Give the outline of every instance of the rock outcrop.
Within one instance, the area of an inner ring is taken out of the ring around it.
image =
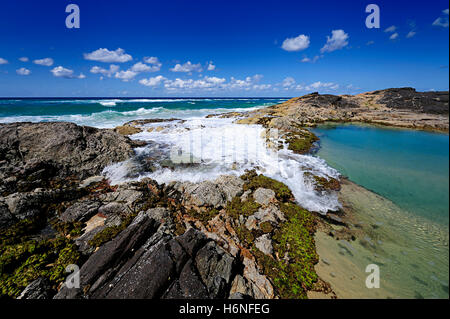
[[[393,88],[352,95],[334,95],[313,93],[291,99],[283,103],[266,108],[249,112],[224,114],[220,117],[243,117],[236,122],[244,124],[253,124],[258,123],[270,128],[275,128],[285,131],[295,131],[300,126],[311,126],[328,121],[339,122],[363,122],[410,128],[444,131],[448,132],[449,126],[449,92],[418,92],[412,88]]]
[[[123,161],[132,155],[134,142],[112,130],[81,126],[71,123],[60,122],[40,123],[25,123],[0,124],[0,194],[31,190],[40,187],[47,187],[52,179],[73,176],[80,179],[99,174],[105,166],[115,162]]]

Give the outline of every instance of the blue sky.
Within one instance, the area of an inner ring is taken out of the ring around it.
[[[315,91],[337,94],[350,94],[391,87],[412,86],[421,91],[449,89],[449,48],[448,1],[349,1],[212,1],[195,0],[187,1],[117,1],[113,0],[29,1],[2,1],[0,13],[0,96],[132,96],[136,97],[193,96],[298,96]],[[67,14],[64,9],[72,2],[80,7],[80,29],[67,29],[65,23]],[[380,9],[380,28],[366,29],[366,5],[376,3]]]

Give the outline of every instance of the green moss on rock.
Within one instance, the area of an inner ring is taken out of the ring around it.
[[[258,263],[262,269],[264,274],[270,278],[277,292],[281,298],[307,298],[306,292],[311,289],[318,278],[313,266],[318,262],[318,256],[315,250],[314,234],[315,228],[314,216],[309,212],[292,203],[282,203],[280,208],[287,219],[279,228],[275,230],[272,237],[274,251],[277,258],[265,255],[254,246],[252,247],[252,251],[257,259]]]
[[[238,219],[240,215],[241,216],[247,217],[252,215],[261,207],[259,204],[252,200],[247,200],[243,201],[238,197],[234,197],[231,202],[228,202],[226,209],[227,214],[233,218],[234,219]]]
[[[304,154],[308,153],[311,149],[313,145],[313,143],[319,140],[317,136],[314,134],[306,130],[302,130],[301,132],[296,133],[292,133],[292,132],[287,134],[286,141],[288,144],[288,149],[293,151],[295,153],[300,154]]]
[[[61,236],[56,238],[40,241],[32,239],[8,245],[2,245],[0,259],[0,296],[17,297],[24,288],[34,280],[40,277],[48,278],[55,289],[59,283],[63,281],[66,277],[65,268],[70,264],[78,264],[80,260],[81,256],[76,247],[70,239]]]
[[[316,191],[327,191],[325,190],[339,191],[341,188],[340,182],[337,179],[330,177],[327,178],[311,174],[312,173],[306,172],[305,175],[313,179]]]
[[[217,209],[213,208],[211,209],[206,210],[208,211],[198,211],[194,209],[191,209],[187,211],[187,215],[199,220],[200,221],[205,225],[205,224],[216,216],[219,212]]]
[[[263,175],[258,175],[255,170],[252,170],[241,176],[241,178],[245,181],[244,190],[251,190],[253,191],[260,187],[263,188],[272,189],[275,193],[278,200],[285,201],[292,199],[293,195],[290,189],[284,184],[271,178],[267,177]]]

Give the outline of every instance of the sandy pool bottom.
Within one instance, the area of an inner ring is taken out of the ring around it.
[[[323,232],[317,231],[316,236],[316,247],[321,260],[316,266],[317,274],[324,280],[330,283],[338,298],[449,298],[449,272],[449,234],[448,227],[434,223],[426,219],[411,214],[401,209],[390,201],[349,181],[345,180],[342,185],[340,195],[345,211],[351,213],[354,224],[349,226],[361,228],[363,236],[359,236],[353,241],[338,240]],[[380,288],[374,288],[370,289],[366,287],[366,279],[369,274],[365,272],[368,264],[376,264],[380,271]],[[332,225],[337,230],[343,226]]]

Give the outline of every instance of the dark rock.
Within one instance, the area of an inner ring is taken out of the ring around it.
[[[49,281],[47,279],[43,278],[38,278],[29,284],[22,292],[18,299],[49,299],[53,296],[54,292]]]
[[[59,217],[60,221],[69,222],[79,221],[84,222],[96,214],[97,214],[98,210],[101,205],[101,202],[93,200],[84,200],[76,202],[72,205],[67,208]]]
[[[171,299],[202,299],[209,298],[208,291],[196,272],[195,267],[190,259],[184,266],[178,278],[172,285],[164,296],[164,298]]]
[[[206,240],[206,239],[205,235],[199,232],[192,228],[188,230],[182,235],[176,238],[176,239],[185,250],[190,256],[194,256],[198,249],[205,244]]]
[[[109,129],[101,129],[62,122],[37,123],[21,122],[20,123],[0,124],[0,160],[3,164],[0,168],[0,172],[5,172],[8,176],[16,175],[14,171],[21,170],[25,173],[30,172],[32,180],[47,178],[57,173],[60,177],[76,174],[81,179],[93,175],[97,175],[109,164],[127,159],[133,154],[131,143],[129,139]]]
[[[199,250],[195,258],[197,268],[201,277],[207,288],[212,298],[224,298],[226,293],[227,287],[231,282],[235,264],[232,256],[221,248],[214,242],[210,240],[203,248]]]
[[[9,211],[8,206],[4,203],[0,202],[0,229],[3,229],[15,223],[16,219],[13,214]]]

